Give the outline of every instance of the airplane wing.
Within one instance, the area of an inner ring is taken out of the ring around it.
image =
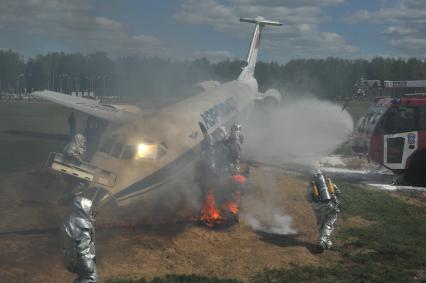
[[[96,117],[112,122],[120,124],[124,124],[134,120],[140,110],[134,106],[130,107],[124,107],[113,105],[107,104],[103,104],[99,103],[99,101],[81,97],[73,96],[57,92],[45,90],[43,91],[38,91],[31,93],[36,96],[44,99],[48,101],[56,103],[66,107],[71,108]]]

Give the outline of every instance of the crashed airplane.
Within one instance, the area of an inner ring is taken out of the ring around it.
[[[280,22],[268,21],[261,16],[254,19],[240,19],[241,22],[254,23],[255,27],[246,62],[238,79],[222,84],[210,81],[196,84],[204,90],[196,95],[172,105],[160,109],[152,113],[114,106],[101,104],[97,101],[50,91],[37,91],[32,94],[44,99],[88,114],[110,122],[108,129],[103,135],[98,149],[88,164],[76,165],[68,164],[58,156],[53,156],[51,162],[52,169],[70,174],[83,180],[88,184],[82,194],[100,205],[109,202],[119,205],[126,205],[171,184],[176,184],[182,174],[191,174],[200,154],[200,145],[205,133],[214,134],[217,129],[222,126],[228,127],[235,123],[244,124],[252,110],[258,105],[278,105],[281,101],[281,95],[277,90],[271,89],[264,93],[258,92],[258,85],[254,75],[262,29],[267,25],[280,26]],[[70,173],[70,168],[75,171]]]

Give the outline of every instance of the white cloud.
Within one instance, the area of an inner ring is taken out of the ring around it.
[[[255,4],[265,6],[281,6],[292,7],[297,6],[295,7],[308,6],[323,5],[340,4],[344,2],[344,0],[235,0],[232,2],[239,4]]]
[[[348,17],[348,21],[352,23],[362,23],[366,22],[384,25],[383,34],[388,43],[400,52],[404,56],[411,56],[426,57],[426,40],[424,39],[426,30],[426,1],[422,0],[400,0],[396,3],[382,2],[382,7],[376,11],[370,11],[364,10],[358,11]]]
[[[124,28],[123,24],[120,23],[116,21],[103,17],[95,17],[94,19],[96,24],[97,24],[102,28],[106,29],[107,30],[122,31]]]
[[[92,1],[78,0],[69,1],[65,0],[2,0],[0,3],[0,25],[5,30],[12,31],[18,33],[35,35],[70,47],[73,50],[85,52],[89,52],[101,50],[109,53],[114,56],[129,55],[133,54],[142,55],[155,55],[164,53],[164,49],[161,45],[160,40],[152,36],[146,35],[134,35],[130,34],[125,24],[109,18],[96,15],[95,9],[92,5]]]
[[[348,23],[356,23],[368,20],[371,20],[372,18],[371,12],[370,12],[366,10],[360,10],[345,18]]]
[[[284,26],[264,29],[263,44],[276,59],[283,61],[297,57],[352,56],[358,47],[350,45],[338,34],[320,31],[319,25],[329,19],[322,10],[323,6],[343,3],[343,0],[205,0],[201,1],[195,0],[183,0],[180,11],[174,16],[179,22],[197,25],[207,25],[218,31],[225,32],[248,38],[252,30],[245,25],[238,22],[240,17],[255,17],[259,15],[271,20],[281,21]]]

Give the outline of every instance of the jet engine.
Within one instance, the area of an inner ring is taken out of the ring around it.
[[[274,89],[270,89],[265,92],[266,93],[261,93],[256,99],[256,108],[263,111],[269,111],[277,109],[281,104],[282,102],[282,98],[281,94],[278,90]]]

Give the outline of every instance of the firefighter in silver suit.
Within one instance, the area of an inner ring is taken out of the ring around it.
[[[221,142],[222,142],[226,139],[227,135],[226,127],[222,126],[220,127],[215,131],[215,136],[214,134],[215,140],[216,143]]]
[[[243,142],[243,136],[241,133],[241,125],[233,124],[231,127],[230,136],[226,139],[225,144],[227,148],[228,162],[229,166],[229,170],[228,170],[231,175],[234,175],[239,173],[240,167],[239,162],[240,164],[241,150],[241,145]]]
[[[215,160],[214,155],[215,157],[214,146],[214,141],[211,134],[205,133],[204,138],[201,144],[201,160],[203,163],[209,170],[214,171],[215,169]]]
[[[326,178],[320,170],[312,170],[310,174],[310,183],[308,187],[307,197],[309,202],[311,202],[317,221],[317,226],[320,236],[318,244],[318,248],[321,252],[325,249],[330,249],[332,246],[331,235],[337,220],[337,216],[340,211],[339,204],[337,196],[341,193],[336,185],[332,183],[331,178]]]
[[[227,156],[228,156],[227,152],[227,148],[225,144],[225,142],[227,138],[227,132],[225,127],[221,125],[214,133],[214,156],[216,167],[216,175],[221,176],[226,172],[227,168]]]
[[[86,283],[99,282],[95,264],[96,260],[95,244],[94,211],[91,200],[77,196],[73,202],[69,214],[64,221],[61,228],[64,242],[63,253],[64,265],[69,271],[77,274],[78,276],[73,283]]]
[[[77,134],[72,138],[71,142],[66,145],[63,151],[64,157],[72,162],[79,163],[77,164],[82,163],[85,158],[86,148],[86,138],[81,134]]]

